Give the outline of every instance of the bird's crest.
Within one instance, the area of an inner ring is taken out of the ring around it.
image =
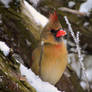
[[[55,22],[58,20],[58,17],[55,10],[54,13],[50,14],[50,18],[49,16],[50,21]]]

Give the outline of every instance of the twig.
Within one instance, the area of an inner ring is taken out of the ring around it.
[[[74,14],[82,16],[87,16],[88,14],[84,12],[79,12],[81,11],[70,9],[71,8],[62,7],[57,9],[65,12],[68,12]]]
[[[77,32],[76,36],[75,33],[74,33],[70,23],[69,22],[67,17],[66,16],[64,17],[69,29],[69,31],[71,34],[73,38],[76,45],[78,55],[80,64],[82,68],[82,70],[84,74],[85,79],[87,84],[87,88],[88,92],[90,92],[90,88],[88,80],[86,71],[85,67],[83,63],[83,55],[81,53],[81,49],[79,45],[79,32]]]

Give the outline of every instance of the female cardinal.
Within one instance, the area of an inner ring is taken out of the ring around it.
[[[54,14],[50,14],[49,21],[45,28],[43,30],[41,34],[41,41],[45,42],[44,43],[43,47],[43,51],[41,45],[40,45],[34,50],[32,54],[33,60],[32,67],[31,65],[32,70],[42,78],[42,80],[49,82],[54,85],[58,82],[62,75],[67,65],[67,58],[68,60],[67,54],[67,50],[65,45],[63,41],[63,36],[67,35],[66,34],[66,33],[62,28],[59,22],[56,12],[52,13]],[[42,54],[41,52],[42,49]]]

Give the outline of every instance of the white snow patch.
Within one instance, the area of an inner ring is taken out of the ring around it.
[[[68,3],[68,7],[71,8],[76,4],[74,1],[69,1]]]
[[[83,26],[86,27],[89,25],[89,22],[84,22]]]
[[[44,26],[48,23],[48,19],[37,11],[36,9],[31,6],[28,2],[24,0],[24,4],[27,11],[25,11],[25,15],[28,11],[27,17],[28,16],[34,19],[35,22],[39,25],[43,27],[46,27]]]
[[[9,3],[12,1],[10,0],[0,0],[5,6],[7,8],[9,8]]]
[[[31,46],[32,43],[27,39],[25,40],[27,45],[30,46]]]
[[[34,6],[36,7],[40,0],[29,0],[33,5]]]
[[[2,20],[0,20],[0,24],[2,24]]]
[[[90,69],[88,69],[86,70],[88,81],[91,81],[92,83],[92,68]]]
[[[79,10],[80,12],[84,12],[90,14],[90,12],[92,9],[92,0],[88,0],[82,4],[81,5]]]
[[[89,82],[92,82],[92,55],[86,55],[84,61],[84,62],[86,69],[87,77]]]
[[[82,81],[80,83],[81,86],[84,90],[87,89],[87,85],[86,82]]]
[[[92,55],[85,55],[85,58],[84,63],[87,68],[88,70],[88,68],[91,69],[92,69]]]
[[[80,79],[80,70],[81,66],[79,62],[74,60],[76,59],[75,58],[77,57],[72,57],[73,60],[71,64],[72,69],[76,72],[77,75]]]
[[[62,92],[58,90],[57,89],[57,88],[47,82],[42,81],[39,77],[40,76],[37,76],[33,73],[31,69],[27,69],[23,64],[20,64],[20,70],[22,75],[25,76],[30,85],[31,85],[35,88],[37,92]]]
[[[9,53],[10,51],[10,49],[5,43],[5,42],[0,41],[0,49],[6,57]]]

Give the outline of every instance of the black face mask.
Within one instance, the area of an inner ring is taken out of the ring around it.
[[[62,36],[58,37],[56,37],[58,31],[62,30],[64,29],[59,28],[61,29],[56,30],[52,29],[51,32],[54,36],[55,40],[59,42],[62,41]]]

